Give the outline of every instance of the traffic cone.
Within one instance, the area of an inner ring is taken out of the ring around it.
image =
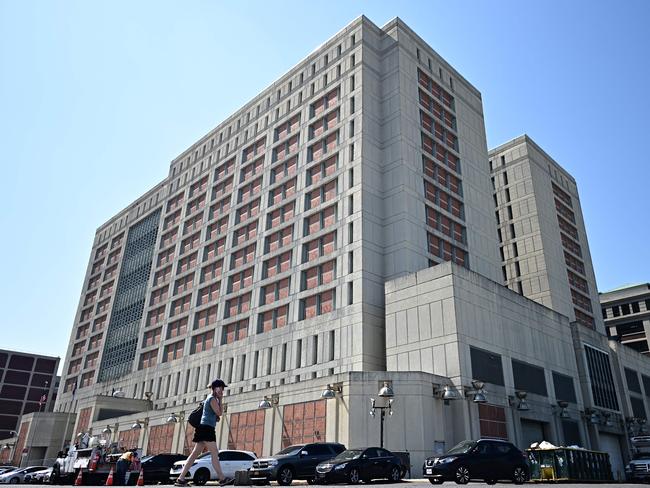
[[[82,486],[83,484],[82,474],[83,468],[80,468],[76,479],[74,485],[77,486]]]
[[[111,467],[109,474],[106,481],[105,486],[113,486],[113,468]]]
[[[138,480],[137,481],[137,486],[144,486],[144,482],[143,469],[141,468]]]

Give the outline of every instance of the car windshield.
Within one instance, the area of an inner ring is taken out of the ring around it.
[[[644,459],[646,460],[650,459],[650,453],[637,453],[633,455],[633,459],[636,460]]]
[[[446,455],[453,454],[463,454],[467,453],[476,445],[476,441],[463,441],[452,448],[445,453]]]
[[[154,456],[152,455],[148,456],[146,456],[142,458],[141,463],[147,462],[148,461],[152,459],[153,459]]]
[[[302,445],[299,445],[295,446],[290,446],[276,453],[276,457],[278,455],[287,455],[294,454],[300,451],[304,446]]]
[[[200,459],[201,459],[211,456],[211,453],[209,452],[207,452],[202,454],[197,458]]]
[[[358,449],[349,449],[351,450],[346,450],[341,453],[334,458],[335,461],[340,461],[356,459],[360,457],[363,451],[364,450]]]

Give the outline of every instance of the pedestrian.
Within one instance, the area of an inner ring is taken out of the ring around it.
[[[190,455],[187,459],[179,476],[175,484],[177,486],[187,486],[188,483],[185,477],[189,469],[193,464],[195,459],[206,449],[210,452],[212,464],[219,478],[219,484],[222,486],[233,483],[233,479],[225,476],[221,468],[218,456],[219,452],[216,442],[215,426],[222,414],[222,402],[223,392],[227,385],[220,379],[215,379],[209,387],[211,391],[207,396],[203,403],[203,409],[200,424],[195,430],[193,438],[195,445]]]
[[[133,459],[133,451],[127,451],[121,455],[116,464],[115,476],[114,481],[114,485],[118,486],[122,486],[126,485],[126,474],[129,467]]]

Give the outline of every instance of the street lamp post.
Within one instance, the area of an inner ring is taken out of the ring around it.
[[[376,405],[376,401],[374,398],[370,398],[371,404],[371,409],[369,413],[374,418],[376,410],[380,410],[380,447],[384,448],[384,425],[386,410],[391,417],[393,413],[392,406],[394,394],[392,388],[388,382],[384,382],[383,387],[379,390],[378,397],[386,399],[385,405],[381,406]]]
[[[47,401],[49,381],[46,380],[44,383],[44,393],[39,400],[39,408],[37,413],[35,413],[32,422],[33,426],[29,429],[34,431],[30,437],[31,439],[28,445],[28,449],[25,461],[26,460],[28,464],[30,458],[31,458],[34,439],[35,438],[38,425],[38,421],[40,417],[40,414],[42,407]],[[22,466],[22,460],[21,463]]]
[[[173,424],[180,423],[178,430],[176,449],[177,452],[180,452],[181,436],[185,431],[185,423],[184,421],[185,415],[184,411],[181,410],[178,415],[173,413],[168,417],[166,422],[169,424]],[[183,443],[183,453],[184,451],[184,441]]]

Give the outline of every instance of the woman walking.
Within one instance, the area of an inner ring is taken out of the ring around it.
[[[211,453],[211,462],[219,478],[220,485],[227,485],[233,483],[234,479],[226,477],[221,468],[218,455],[219,451],[216,442],[215,428],[219,418],[222,416],[222,399],[224,388],[228,386],[220,379],[216,379],[210,385],[211,391],[203,402],[203,410],[200,424],[195,430],[193,438],[195,445],[190,455],[186,461],[180,474],[175,484],[177,486],[187,486],[188,483],[185,477],[189,469],[193,464],[196,458],[206,449]]]

